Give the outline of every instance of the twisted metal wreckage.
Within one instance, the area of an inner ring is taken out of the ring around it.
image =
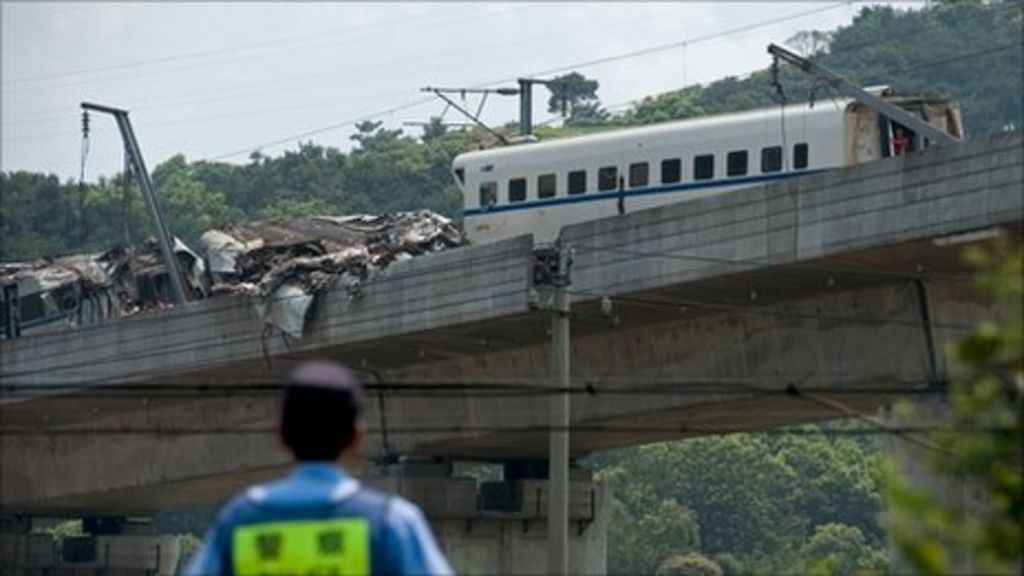
[[[205,232],[200,239],[202,257],[175,237],[173,249],[183,271],[189,299],[213,298],[228,294],[248,295],[265,323],[293,336],[301,336],[319,295],[330,289],[344,289],[352,300],[359,296],[361,285],[394,262],[467,244],[463,233],[449,219],[425,210],[378,215],[357,215],[342,217],[318,216],[288,220],[276,219],[232,224]],[[156,240],[150,239],[135,247],[119,247],[104,253],[48,258],[28,263],[0,264],[0,283],[3,287],[3,334],[10,338],[25,330],[90,323],[172,306],[168,275]]]

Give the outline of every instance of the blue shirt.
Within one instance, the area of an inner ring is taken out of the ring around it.
[[[214,576],[235,574],[239,551],[234,549],[240,534],[265,526],[310,523],[328,523],[352,519],[364,526],[369,535],[370,575],[445,575],[454,573],[437,545],[419,508],[404,499],[366,488],[336,465],[324,462],[300,464],[289,476],[277,481],[253,487],[235,497],[222,510],[215,525],[208,533],[202,548],[189,564],[185,573],[194,576]],[[279,551],[281,543],[271,540],[269,551]]]

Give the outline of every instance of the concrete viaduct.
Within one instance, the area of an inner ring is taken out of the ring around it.
[[[281,473],[288,462],[272,437],[277,395],[252,383],[273,384],[300,359],[328,355],[361,370],[369,386],[367,462],[369,476],[418,500],[433,519],[443,542],[463,570],[542,572],[544,493],[543,475],[505,471],[514,496],[490,507],[473,480],[451,476],[451,461],[535,462],[546,457],[550,323],[542,289],[533,284],[534,246],[530,236],[399,262],[365,286],[360,298],[332,292],[320,301],[306,336],[295,341],[267,331],[246,299],[226,297],[104,324],[0,343],[4,397],[0,406],[0,505],[5,516],[138,516],[184,504],[215,503],[245,483]],[[993,310],[975,294],[960,253],[964,244],[999,233],[1019,242],[1024,220],[1022,133],[1016,132],[631,213],[564,229],[560,241],[576,250],[572,272],[572,454],[578,457],[603,449],[733,430],[752,430],[875,411],[896,399],[945,381],[942,349]],[[586,550],[603,549],[604,492],[581,473],[574,485],[571,519],[579,524],[572,564],[578,571],[601,572],[605,562]]]

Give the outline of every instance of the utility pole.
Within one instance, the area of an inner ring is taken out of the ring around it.
[[[140,150],[126,110],[82,101],[81,106],[84,110],[110,114],[114,116],[143,193],[144,199],[151,214],[154,227],[170,282],[172,299],[177,306],[187,302],[187,295],[178,262],[173,249],[173,244],[155,195],[155,191]]]
[[[949,144],[956,143],[957,139],[901,108],[865,91],[844,77],[821,65],[775,44],[769,44],[767,51],[777,60],[782,60],[797,67],[806,73],[824,80],[840,92],[858,101],[879,113],[938,144]]]
[[[520,99],[520,136],[529,136],[532,132],[532,89],[533,85],[538,84],[547,86],[554,82],[550,80],[545,80],[525,78],[518,79]]]
[[[569,393],[571,368],[570,363],[570,296],[569,291],[572,248],[558,246],[556,250],[557,268],[551,279],[553,301],[551,355],[552,367],[552,385],[558,391],[552,394],[550,404],[548,515],[548,573],[554,575],[569,574],[569,542],[568,538],[569,506],[570,397]]]
[[[509,144],[509,140],[485,124],[479,117],[489,94],[495,94],[503,96],[514,96],[518,94],[520,107],[519,130],[520,136],[529,136],[532,132],[532,89],[534,84],[551,85],[555,81],[549,80],[521,78],[517,80],[519,88],[451,88],[425,87],[420,90],[424,92],[431,92],[446,102],[447,106],[453,108],[486,131],[493,135],[504,144]],[[466,94],[482,94],[481,101],[475,114],[469,112],[444,94],[457,93],[465,97]]]

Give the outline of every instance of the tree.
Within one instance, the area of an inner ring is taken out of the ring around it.
[[[599,475],[612,486],[613,500],[608,538],[609,546],[609,569],[610,573],[633,574],[652,573],[668,555],[699,549],[700,537],[696,514],[671,497],[661,497],[649,484],[633,476],[634,471],[620,465],[604,469]]]
[[[997,305],[998,316],[977,326],[975,330],[952,349],[954,371],[950,388],[948,421],[936,423],[953,429],[933,438],[937,447],[933,457],[933,468],[940,476],[972,488],[973,496],[969,503],[912,485],[894,472],[888,479],[887,494],[891,500],[890,528],[903,561],[920,574],[947,574],[965,568],[976,573],[1008,574],[1018,572],[1024,562],[1024,438],[1024,249],[1003,244],[970,250],[966,257],[978,267],[978,288]]]
[[[555,113],[565,111],[569,117],[574,117],[577,107],[588,104],[596,104],[597,100],[596,92],[599,86],[599,82],[587,78],[576,72],[571,73],[553,78],[547,86],[550,93],[548,104],[548,112]]]
[[[888,567],[888,559],[881,547],[872,547],[866,541],[863,534],[858,528],[836,523],[829,523],[816,527],[813,535],[801,548],[799,556],[804,567],[802,571],[809,574],[847,576],[859,573],[876,573],[885,571]]]
[[[670,557],[660,564],[658,568],[655,572],[655,576],[723,576],[723,572],[720,566],[713,561],[696,552],[691,552],[684,555],[678,555]]]
[[[700,105],[703,89],[699,86],[693,86],[679,90],[645,98],[633,107],[626,115],[626,122],[633,124],[645,124],[684,119],[704,115],[706,110]]]
[[[193,170],[182,155],[177,155],[158,166],[153,172],[152,178],[159,197],[167,213],[168,226],[172,234],[180,237],[188,244],[194,245],[203,232],[224,222],[228,211],[224,196],[220,192],[207,189],[204,183],[196,177]]]

